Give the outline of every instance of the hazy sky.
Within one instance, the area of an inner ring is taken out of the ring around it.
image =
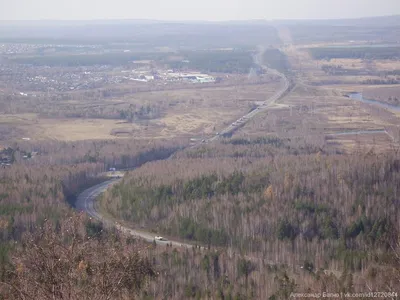
[[[4,0],[0,0],[0,20],[10,20],[61,19],[65,20],[80,19],[148,19],[171,20],[227,20],[260,19],[299,19],[342,18],[400,14],[400,0],[139,0]]]

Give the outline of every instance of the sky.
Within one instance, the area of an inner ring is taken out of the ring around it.
[[[206,20],[215,21],[261,19],[275,20],[282,19],[313,19],[354,18],[371,16],[400,15],[400,0],[261,0],[111,0],[0,0],[0,20],[81,20],[104,19],[141,19],[164,20]]]

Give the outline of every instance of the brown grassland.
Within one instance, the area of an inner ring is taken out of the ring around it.
[[[308,28],[278,27],[278,34],[284,46],[280,49],[268,49],[261,56],[270,67],[286,74],[290,88],[285,95],[230,134],[220,134],[218,139],[208,139],[276,93],[282,83],[268,76],[222,75],[222,82],[201,85],[179,82],[122,83],[106,80],[104,84],[83,90],[70,88],[28,95],[12,89],[0,97],[0,299],[257,299],[284,300],[293,298],[293,293],[334,293],[336,299],[341,292],[387,291],[394,300],[400,284],[400,197],[400,147],[399,112],[378,104],[368,104],[346,96],[350,92],[363,92],[365,96],[391,104],[398,95],[399,86],[395,84],[399,63],[384,60],[350,59],[313,59],[337,51],[330,49],[308,49],[326,47],[333,44],[323,43],[329,31],[317,27],[311,44]],[[350,34],[341,30],[340,39],[333,37],[336,46],[347,56]],[[118,223],[142,232],[154,243],[147,243],[136,236],[123,234]],[[76,208],[90,211],[91,200],[99,215],[76,213]],[[111,184],[97,199],[91,199],[105,184]],[[190,138],[206,139],[190,148]],[[111,177],[124,177],[119,180],[105,182]],[[31,83],[22,79],[16,86]],[[389,56],[397,51],[388,49]],[[307,45],[292,44],[304,41]]]
[[[136,138],[140,139],[157,138],[169,138],[179,136],[214,134],[233,120],[243,115],[258,101],[264,101],[268,96],[273,94],[278,83],[270,82],[269,83],[244,85],[207,87],[196,89],[185,89],[143,92],[133,94],[128,100],[127,96],[122,99],[108,100],[103,105],[103,109],[117,105],[122,102],[126,106],[153,105],[158,107],[161,112],[158,117],[130,122],[120,119],[114,119],[87,117],[65,117],[43,116],[38,113],[0,114],[0,124],[5,127],[11,127],[19,131],[19,138],[26,137],[37,140],[50,139],[64,141],[95,139]],[[58,106],[61,114],[65,106],[76,106],[75,110],[84,111],[87,107],[91,108],[101,106],[96,102],[87,102],[83,104],[78,100],[68,100]]]
[[[286,138],[295,137],[300,137],[310,140],[320,141],[326,137],[329,138],[327,145],[335,145],[335,148],[346,150],[354,149],[360,146],[377,151],[386,150],[392,145],[392,139],[388,134],[379,132],[375,133],[363,133],[364,131],[383,130],[393,131],[398,128],[399,116],[395,113],[366,104],[338,95],[327,89],[302,85],[297,85],[289,95],[282,99],[274,106],[264,113],[259,114],[237,133],[243,137],[250,135],[256,136],[262,133]],[[346,136],[334,134],[361,131],[361,134],[344,135]]]

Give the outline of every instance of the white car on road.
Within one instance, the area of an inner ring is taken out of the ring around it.
[[[160,241],[167,241],[167,239],[163,238],[165,237],[159,236],[155,236],[155,240]]]

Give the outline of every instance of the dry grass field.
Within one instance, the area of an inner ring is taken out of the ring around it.
[[[279,82],[253,83],[245,76],[234,75],[221,84],[213,85],[180,85],[175,83],[163,90],[151,90],[155,88],[154,83],[135,83],[135,88],[121,85],[122,92],[111,97],[85,100],[75,91],[69,93],[67,99],[58,102],[54,108],[71,113],[86,111],[90,113],[85,117],[44,117],[39,114],[4,114],[0,116],[0,128],[13,128],[13,133],[7,136],[7,140],[28,137],[32,139],[76,140],[129,138],[134,139],[171,138],[181,136],[188,137],[214,135],[227,125],[250,110],[257,101],[264,101],[278,89]],[[396,127],[400,116],[398,112],[385,110],[344,97],[346,93],[356,91],[363,92],[365,96],[377,99],[398,95],[399,85],[362,85],[362,81],[379,78],[379,76],[330,74],[322,70],[323,66],[340,66],[347,70],[361,71],[366,70],[391,71],[400,69],[400,62],[391,60],[340,59],[320,60],[314,59],[306,49],[316,47],[327,47],[325,43],[291,46],[291,32],[283,28],[278,32],[285,45],[281,50],[287,55],[296,86],[285,98],[280,100],[265,113],[260,114],[239,130],[237,134],[250,135],[270,134],[286,137],[301,136],[318,140],[324,139],[327,145],[333,145],[346,150],[355,149],[360,142],[367,147],[383,149],[392,142],[390,136],[384,133],[337,136],[330,135],[342,132],[355,131],[383,130]],[[94,113],[105,114],[117,114],[120,110],[132,107],[149,106],[156,107],[159,112],[157,116],[129,122],[122,119],[93,117]],[[345,42],[337,45],[346,46]]]
[[[384,151],[397,145],[387,133],[381,131],[397,128],[400,120],[400,115],[390,111],[378,108],[373,105],[365,104],[340,95],[337,95],[327,88],[313,87],[298,85],[291,93],[266,112],[258,115],[238,132],[239,135],[273,135],[284,138],[301,138],[322,148],[324,147],[333,148],[344,151],[355,151],[361,147],[369,150]]]
[[[18,134],[13,134],[10,139],[18,140],[25,136],[34,139],[51,139],[65,141],[96,139],[134,138],[138,139],[157,138],[167,138],[171,137],[214,134],[238,117],[248,112],[255,102],[264,100],[275,92],[279,83],[273,82],[260,84],[209,87],[196,89],[183,89],[135,93],[129,96],[102,102],[98,101],[91,103],[82,103],[77,100],[68,100],[59,104],[60,110],[63,106],[74,105],[80,106],[75,110],[82,110],[86,107],[107,109],[107,107],[120,107],[121,102],[124,106],[135,105],[156,105],[163,109],[160,116],[152,119],[135,121],[131,123],[124,120],[86,117],[88,118],[43,117],[38,114],[4,114],[0,116],[0,126],[5,129],[10,128],[18,129]]]
[[[379,74],[400,70],[400,61],[387,59],[351,59],[347,58],[335,59],[314,59],[307,49],[334,46],[349,46],[349,42],[335,43],[318,43],[302,45],[293,45],[289,44],[290,33],[285,30],[281,30],[281,35],[288,43],[281,49],[287,56],[291,66],[293,75],[297,84],[295,89],[266,113],[258,116],[242,129],[242,133],[258,135],[262,132],[266,134],[272,134],[284,137],[297,136],[303,136],[309,139],[319,139],[324,136],[324,145],[347,151],[354,151],[363,147],[377,151],[384,151],[398,145],[398,128],[400,113],[394,109],[386,109],[377,105],[366,104],[343,96],[350,92],[362,92],[365,98],[372,99],[393,104],[386,99],[400,98],[400,84],[366,84],[367,80],[376,81],[391,79],[398,79],[395,75],[385,76]],[[356,132],[360,130],[360,134],[331,135],[343,132]],[[338,67],[346,72],[335,74],[334,67]],[[386,131],[389,133],[381,132],[371,133],[370,130]],[[333,67],[333,72],[325,72],[323,68],[329,71],[329,67]]]
[[[396,59],[370,59],[348,58],[314,59],[311,55],[308,49],[315,48],[336,47],[341,46],[345,47],[351,45],[348,43],[314,43],[316,44],[298,45],[288,45],[282,48],[285,54],[287,55],[292,68],[295,72],[297,79],[302,82],[311,84],[324,86],[329,85],[364,85],[363,82],[367,80],[376,80],[397,79],[397,76],[389,75],[382,75],[386,72],[396,71],[400,70],[400,61]],[[339,67],[346,71],[343,74],[329,74],[324,71],[322,67]],[[345,74],[348,73],[354,72],[354,74]],[[372,74],[363,74],[369,72]]]
[[[363,59],[333,58],[328,61],[324,60],[315,60],[320,65],[328,65],[337,66],[339,65],[346,69],[360,70],[363,69],[373,68],[380,71],[391,71],[400,69],[400,61],[396,60],[382,60],[384,59],[367,60]]]
[[[388,135],[384,133],[376,133],[372,134],[357,134],[341,136],[329,137],[326,141],[328,146],[334,147],[338,149],[341,149],[349,153],[359,151],[363,153],[368,153],[369,151],[378,152],[384,152],[393,149],[393,147],[397,147],[392,141]]]

